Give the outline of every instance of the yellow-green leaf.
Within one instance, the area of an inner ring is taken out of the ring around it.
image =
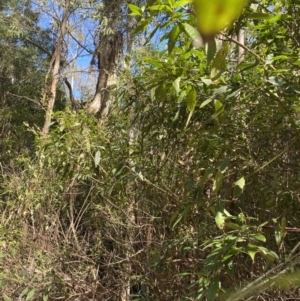
[[[192,26],[187,23],[184,23],[182,24],[186,32],[190,37],[192,40],[196,40],[200,38],[201,40],[201,37],[198,31]]]
[[[194,4],[197,20],[198,18],[198,29],[202,37],[204,42],[208,42],[214,38],[214,36],[226,28],[230,27],[236,18],[240,16],[244,7],[247,3],[247,0],[194,0]]]
[[[192,88],[188,94],[187,101],[187,107],[190,112],[192,112],[194,110],[196,103],[196,98],[197,94],[194,88]]]
[[[177,97],[178,96],[180,92],[180,85],[181,77],[179,77],[173,82],[173,86],[176,92]]]
[[[216,193],[217,193],[221,186],[223,179],[223,175],[219,170],[216,175],[215,179],[213,183],[213,192]]]
[[[236,182],[234,188],[233,194],[234,198],[236,198],[240,196],[243,191],[243,189],[245,185],[245,180],[243,176],[242,178],[241,178],[237,181]]]
[[[225,218],[222,212],[218,211],[216,214],[215,219],[216,225],[217,225],[219,229],[223,229],[224,227],[225,222]]]
[[[142,15],[142,11],[141,8],[132,4],[128,3],[127,5],[128,7],[131,11],[130,15],[133,16],[140,16]]]
[[[226,43],[224,43],[223,47],[219,50],[212,63],[211,75],[210,73],[210,75],[212,80],[215,80],[220,77],[222,73],[226,70],[226,58],[228,50],[228,44]]]
[[[174,6],[174,8],[175,8],[187,5],[188,4],[193,2],[193,0],[182,0],[177,2],[176,2]]]
[[[250,256],[253,261],[254,261],[255,256],[257,252],[258,251],[256,246],[251,244],[248,244],[247,251],[248,255]]]
[[[280,232],[281,240],[283,239],[286,229],[286,218],[284,217],[282,217],[281,222],[281,227]]]

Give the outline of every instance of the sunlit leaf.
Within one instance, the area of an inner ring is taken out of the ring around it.
[[[216,175],[215,179],[213,183],[213,192],[216,193],[217,193],[221,186],[223,179],[223,175],[219,170]]]
[[[207,78],[201,77],[201,81],[206,85],[209,86],[213,83],[211,79],[209,78]]]
[[[274,232],[275,239],[277,246],[279,246],[281,241],[280,229],[278,223],[275,228],[275,234]]]
[[[177,1],[175,5],[174,4],[174,8],[175,8],[187,5],[188,4],[193,2],[193,0],[180,0],[182,1]]]
[[[262,242],[266,242],[266,239],[264,235],[262,234],[255,234],[251,236],[253,238],[257,240]]]
[[[255,255],[257,252],[257,247],[251,244],[248,244],[247,251],[248,255],[250,256],[253,261],[254,261],[255,257]]]
[[[33,299],[35,293],[35,289],[31,289],[33,290],[29,291],[29,293],[28,293],[25,301],[29,301]]]
[[[43,295],[43,301],[48,301],[49,297],[49,295]]]
[[[177,95],[177,97],[180,92],[180,85],[181,77],[179,77],[173,82],[173,86],[176,92]]]
[[[98,165],[99,165],[101,157],[101,154],[99,150],[98,150],[95,155],[94,162],[96,168]]]
[[[281,222],[281,227],[280,232],[281,240],[282,240],[285,234],[286,228],[286,218],[284,217],[282,217]]]
[[[245,186],[245,178],[243,177],[241,178],[237,181],[236,182],[234,187],[233,196],[235,198],[239,197],[242,194],[244,186]]]
[[[7,301],[12,301],[12,299],[4,293],[3,294],[4,300]]]
[[[202,108],[208,104],[214,99],[210,98],[206,100],[201,103],[200,108]]]
[[[216,99],[215,98],[214,103],[215,111],[218,112],[223,108],[223,106],[222,102]]]
[[[142,15],[142,11],[141,8],[132,4],[128,3],[127,5],[128,7],[131,11],[130,15],[133,16],[140,16]]]
[[[201,37],[198,31],[192,26],[187,23],[184,23],[182,24],[186,32],[190,37],[192,40],[196,40],[200,38],[201,40]]]
[[[225,222],[225,218],[222,212],[218,211],[215,216],[215,220],[216,224],[219,229],[223,229],[224,227]]]
[[[194,88],[192,88],[189,93],[187,97],[187,107],[190,112],[194,110],[196,104],[196,100],[197,94]]]
[[[194,0],[194,4],[197,20],[198,18],[198,29],[202,37],[204,42],[208,42],[214,38],[214,36],[226,28],[230,27],[236,18],[241,14],[244,7],[247,3],[247,0]]]

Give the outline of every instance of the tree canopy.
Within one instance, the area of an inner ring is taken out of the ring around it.
[[[236,301],[241,300],[294,300],[299,296],[300,174],[299,156],[300,142],[299,23],[300,2],[293,0],[246,1],[242,0],[116,0],[35,0],[5,0],[0,3],[0,209],[0,300],[111,300],[115,301],[178,300]]]

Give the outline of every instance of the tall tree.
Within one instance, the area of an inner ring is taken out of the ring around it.
[[[69,17],[71,12],[70,13],[71,0],[65,0],[62,6],[62,13],[61,20],[59,20],[59,36],[55,48],[53,55],[50,62],[50,67],[52,70],[52,81],[50,87],[50,92],[45,119],[44,125],[42,130],[43,134],[48,134],[50,129],[51,120],[53,109],[55,103],[57,87],[59,81],[60,71],[61,64],[63,56],[63,51],[64,39],[67,33],[67,26]],[[43,98],[46,99],[47,92],[45,92]],[[47,83],[47,77],[46,80]]]
[[[98,64],[99,74],[95,94],[88,108],[88,113],[93,114],[100,113],[101,117],[107,115],[111,100],[109,94],[109,88],[110,82],[114,77],[120,56],[123,50],[123,39],[121,31],[122,17],[122,8],[123,0],[110,1],[108,0],[103,0],[103,7],[100,16],[100,28],[101,28],[98,46],[96,52],[96,56],[98,59]]]

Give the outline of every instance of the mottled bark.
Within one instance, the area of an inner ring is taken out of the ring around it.
[[[102,117],[108,112],[110,101],[109,102],[108,83],[110,78],[115,73],[118,62],[118,60],[123,48],[122,35],[118,31],[118,27],[120,20],[121,5],[123,1],[119,0],[120,1],[103,0],[104,8],[102,18],[103,20],[107,20],[107,24],[100,34],[100,40],[97,52],[99,67],[99,74],[95,94],[88,107],[88,113],[93,114],[99,113]]]

